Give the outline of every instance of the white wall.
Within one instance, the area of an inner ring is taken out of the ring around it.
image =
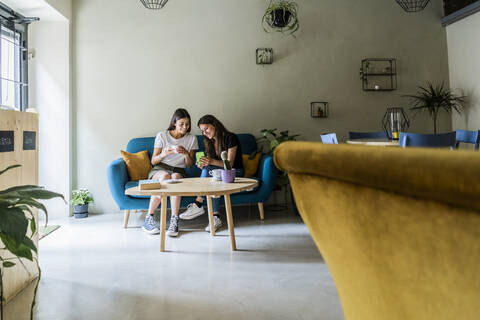
[[[394,1],[376,0],[345,0],[299,1],[300,27],[296,38],[263,32],[260,22],[268,1],[205,0],[201,1],[171,1],[160,11],[148,11],[136,0],[121,0],[109,2],[108,7],[103,0],[77,0],[73,3],[76,130],[76,157],[74,169],[77,187],[89,187],[96,200],[95,209],[99,211],[118,210],[109,193],[106,177],[106,168],[111,161],[119,157],[119,150],[124,149],[129,139],[142,136],[152,136],[167,126],[173,110],[178,107],[187,107],[195,122],[205,113],[214,113],[234,132],[249,132],[258,135],[262,128],[288,129],[293,133],[301,133],[304,140],[318,140],[320,133],[335,130],[343,141],[349,130],[381,130],[380,123],[387,106],[406,106],[407,102],[401,95],[414,93],[417,85],[448,80],[447,52],[445,31],[439,23],[443,13],[441,0],[432,1],[422,13],[407,14]],[[393,57],[398,59],[398,90],[391,92],[362,92],[359,75],[360,61],[369,57]],[[330,101],[331,115],[328,119],[310,119],[310,101]],[[262,67],[255,64],[254,52],[257,47],[273,47],[275,59],[273,65]],[[432,132],[432,122],[425,116],[416,116],[411,131],[418,132]],[[439,121],[440,131],[451,130],[451,119],[445,114]],[[195,126],[194,133],[200,133]]]
[[[69,148],[70,112],[69,108],[70,104],[69,39],[69,22],[36,22],[29,27],[29,47],[34,50],[34,57],[29,60],[29,106],[37,109],[39,113],[39,184],[50,190],[62,193],[68,200],[70,192],[70,153]],[[57,200],[50,200],[47,207],[51,218],[68,217],[68,206]]]
[[[476,130],[480,129],[480,60],[479,62],[480,50],[479,34],[480,26],[480,13],[477,13],[446,27],[447,33],[450,79],[450,87],[459,89],[458,92],[468,96],[469,103],[463,115],[452,114],[453,129],[463,129]]]
[[[68,20],[71,20],[72,16],[72,0],[45,0],[50,6],[56,10],[63,16]]]

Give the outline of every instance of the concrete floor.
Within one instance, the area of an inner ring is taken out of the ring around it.
[[[231,252],[226,226],[213,238],[203,230],[207,222],[206,215],[188,222],[181,221],[180,228],[181,232],[178,238],[167,238],[166,247],[169,252],[159,253],[159,236],[146,235],[139,228],[143,221],[141,214],[131,215],[130,226],[127,230],[122,228],[123,216],[118,214],[104,214],[76,220],[54,221],[49,224],[62,224],[61,228],[40,241],[40,261],[43,274],[38,290],[34,319],[180,319],[320,319],[337,320],[344,319],[340,302],[331,276],[301,219],[288,212],[265,212],[266,222],[259,222],[256,209],[251,211],[244,207],[234,207],[235,231],[238,251]],[[7,304],[4,312],[5,320],[28,319],[33,288],[33,284]]]

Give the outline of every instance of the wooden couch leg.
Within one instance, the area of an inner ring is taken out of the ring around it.
[[[260,217],[261,220],[264,220],[264,212],[263,203],[260,203],[259,201],[258,206]]]
[[[124,228],[127,228],[129,219],[130,211],[131,210],[125,210],[124,213]]]

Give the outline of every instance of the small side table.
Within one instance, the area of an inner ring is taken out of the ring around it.
[[[157,196],[161,197],[160,241],[160,251],[165,252],[165,244],[167,200],[167,196],[206,196],[211,236],[215,236],[215,230],[213,222],[212,197],[217,197],[224,196],[228,227],[230,235],[231,249],[232,251],[236,250],[236,245],[234,231],[234,227],[230,197],[231,194],[253,189],[259,184],[256,180],[247,178],[235,178],[234,183],[225,183],[208,178],[181,178],[179,183],[172,184],[162,183],[161,189],[147,190],[141,190],[137,187],[128,188],[124,193],[127,195]]]

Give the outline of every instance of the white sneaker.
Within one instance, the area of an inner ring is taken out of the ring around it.
[[[215,232],[222,226],[222,222],[220,218],[216,215],[214,215],[214,224]],[[210,222],[205,229],[206,232],[210,232]]]
[[[187,206],[187,210],[179,215],[180,219],[186,220],[190,220],[195,218],[205,213],[203,206],[199,208],[196,204],[197,203],[192,203]]]

